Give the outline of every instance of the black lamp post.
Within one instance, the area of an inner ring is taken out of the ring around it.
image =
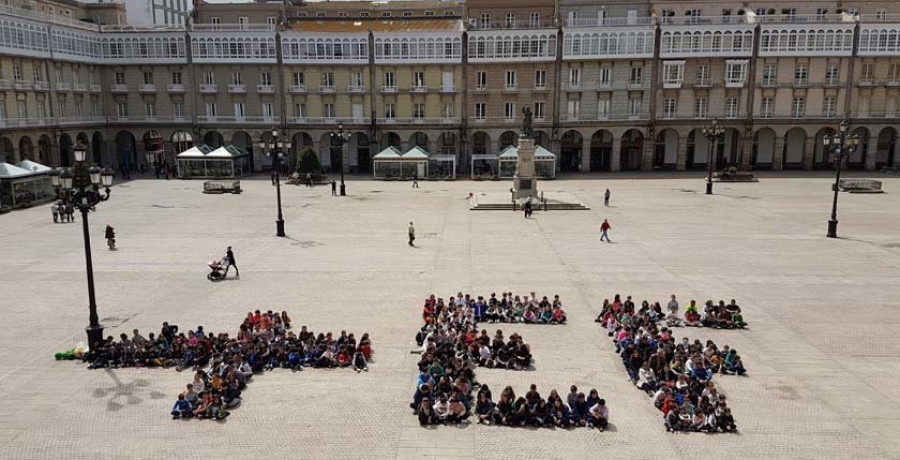
[[[99,203],[108,200],[111,192],[109,188],[113,180],[113,172],[107,168],[102,170],[96,166],[88,166],[85,160],[87,148],[79,142],[73,149],[75,164],[72,170],[66,168],[61,170],[55,169],[50,173],[51,180],[61,201],[73,204],[81,213],[83,230],[89,301],[89,326],[86,328],[90,351],[97,350],[103,340],[103,326],[99,323],[95,295],[88,217],[88,213]],[[101,185],[105,188],[104,193],[99,190]]]
[[[351,136],[351,133],[343,130],[342,124],[338,124],[338,131],[331,131],[330,134],[331,139],[338,141],[341,150],[340,155],[340,170],[341,174],[340,191],[340,196],[346,196],[344,178],[344,170],[343,145],[348,142]]]
[[[708,167],[708,172],[706,184],[706,194],[712,194],[713,186],[712,180],[713,168],[713,153],[715,148],[717,148],[719,140],[724,136],[725,129],[717,124],[717,119],[713,119],[712,124],[701,129],[701,134],[709,141],[708,155],[708,159],[707,163]]]
[[[259,145],[261,149],[267,151],[266,155],[272,160],[272,166],[275,172],[275,180],[277,200],[277,209],[278,211],[276,223],[276,235],[279,237],[285,237],[284,222],[282,211],[280,187],[280,173],[284,157],[283,150],[285,144],[279,140],[279,133],[277,129],[271,131],[271,142],[261,141]],[[290,143],[288,142],[286,147],[290,148]]]
[[[836,172],[835,182],[833,186],[833,193],[834,193],[831,217],[828,223],[827,237],[833,238],[837,238],[837,228],[838,224],[837,215],[837,207],[839,188],[840,175],[844,158],[848,157],[856,150],[859,140],[857,135],[846,135],[850,124],[845,120],[840,123],[839,132],[829,135],[824,136],[823,141],[825,148],[833,155]]]

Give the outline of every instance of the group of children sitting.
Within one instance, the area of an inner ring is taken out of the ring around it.
[[[369,370],[367,364],[373,353],[371,342],[367,333],[359,339],[343,330],[336,338],[331,332],[315,334],[304,326],[296,333],[291,330],[291,321],[286,312],[280,314],[269,311],[263,314],[259,310],[247,314],[235,338],[226,333],[208,333],[200,326],[185,333],[179,331],[177,326],[164,323],[158,336],[150,333],[146,339],[136,329],[130,338],[124,333],[117,342],[111,336],[96,350],[90,352],[91,368],[118,367],[175,367],[179,371],[190,369],[194,371],[194,379],[179,396],[171,412],[174,418],[188,418],[192,417],[222,419],[228,415],[228,410],[240,404],[241,393],[255,374],[278,368],[288,368],[297,371],[309,366],[320,368],[351,367],[358,372]]]
[[[685,307],[684,318],[679,317],[680,306],[674,294],[667,303],[665,314],[659,302],[655,302],[651,305],[647,300],[642,301],[641,307],[653,321],[665,321],[668,327],[690,326],[697,327],[707,327],[724,329],[745,328],[747,324],[742,315],[741,310],[734,298],[727,306],[723,299],[716,304],[711,300],[707,300],[704,308],[701,312],[695,300],[691,300]],[[611,302],[604,298],[601,314],[594,321],[608,324],[607,319],[604,315],[610,311]],[[633,311],[634,305],[631,296],[627,296],[625,302],[621,301],[620,296],[616,294],[612,303],[617,303],[629,306]]]
[[[487,300],[482,295],[474,299],[469,295],[460,292],[455,296],[450,296],[448,302],[457,305],[466,305],[471,307],[476,321],[480,322],[501,323],[558,324],[564,324],[566,320],[566,315],[558,295],[551,301],[544,295],[539,301],[534,292],[521,297],[512,293],[503,292],[500,298],[493,292]],[[444,299],[437,299],[436,303],[426,301],[423,311],[423,317],[432,316],[437,308],[442,308]]]
[[[636,309],[630,296],[623,303],[617,294],[612,303],[605,303],[598,320],[609,332],[631,380],[653,398],[655,406],[663,412],[664,422],[668,431],[733,432],[737,429],[725,396],[719,393],[712,379],[714,373],[745,375],[746,371],[736,350],[726,345],[721,349],[710,339],[705,345],[698,340],[691,342],[687,337],[677,342],[670,327],[658,325],[665,319],[645,301],[640,309]]]
[[[609,414],[604,402],[594,389],[588,399],[574,387],[568,400],[563,401],[554,389],[548,398],[542,399],[534,384],[524,397],[517,397],[511,387],[506,387],[495,404],[489,387],[476,382],[474,371],[478,366],[520,370],[532,365],[530,348],[516,332],[506,340],[502,331],[498,329],[492,336],[477,327],[478,321],[492,321],[488,313],[492,307],[505,311],[510,308],[515,312],[517,302],[527,312],[530,308],[563,312],[557,295],[551,305],[545,296],[542,301],[533,301],[537,297],[533,293],[523,301],[508,293],[498,300],[494,294],[486,303],[482,297],[475,299],[461,293],[446,302],[432,295],[425,302],[423,313],[424,324],[415,337],[419,348],[411,352],[423,354],[418,364],[419,374],[416,390],[410,405],[422,425],[456,423],[466,423],[473,412],[481,423],[515,426],[595,426],[601,429],[606,427]],[[514,323],[516,317],[514,313],[509,317]],[[474,388],[478,388],[477,396],[473,397]]]

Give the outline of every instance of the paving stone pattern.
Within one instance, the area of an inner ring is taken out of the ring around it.
[[[48,206],[1,215],[0,299],[5,328],[0,336],[0,459],[260,458],[607,458],[900,459],[900,359],[900,282],[900,181],[885,177],[883,195],[840,195],[840,240],[824,238],[830,208],[829,177],[764,174],[758,184],[716,184],[716,195],[704,196],[702,174],[587,176],[544,183],[541,188],[570,193],[593,209],[579,212],[536,212],[530,221],[515,212],[468,212],[468,192],[505,192],[508,182],[425,182],[415,191],[408,184],[350,180],[347,198],[331,197],[329,188],[283,187],[288,239],[274,238],[275,196],[268,177],[243,181],[242,195],[202,195],[202,182],[137,180],[114,187],[112,198],[91,215],[99,312],[110,334],[158,331],[162,321],[223,331],[241,321],[248,310],[287,310],[316,331],[339,327],[371,335],[376,351],[369,373],[273,371],[252,384],[239,411],[223,423],[173,422],[168,412],[185,376],[157,368],[92,371],[52,357],[85,337],[87,300],[80,224],[53,224]],[[408,409],[418,355],[410,355],[422,301],[430,292],[444,296],[461,290],[474,293],[507,290],[561,295],[569,317],[566,326],[503,326],[504,334],[519,332],[531,343],[535,370],[520,373],[480,368],[478,379],[498,389],[509,383],[519,390],[535,382],[543,393],[571,384],[598,389],[609,405],[615,430],[532,430],[482,426],[421,428]],[[593,321],[604,297],[616,292],[642,299],[737,298],[753,329],[744,332],[707,330],[703,337],[738,348],[753,378],[719,379],[742,431],[739,435],[667,435],[656,409],[628,381],[607,337]],[[207,282],[207,261],[221,257],[227,245],[233,245],[242,270],[240,281]],[[107,223],[116,227],[119,251],[105,251],[101,231]],[[598,226],[607,217],[612,225],[612,243],[600,242]],[[416,222],[418,249],[406,246],[407,222]],[[613,208],[603,207],[602,193],[611,188]]]

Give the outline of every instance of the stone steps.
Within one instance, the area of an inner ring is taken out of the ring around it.
[[[581,203],[547,203],[547,211],[567,211],[590,210],[590,208]],[[512,203],[501,204],[497,203],[487,203],[485,204],[477,204],[470,207],[470,210],[489,211],[513,211]],[[538,204],[533,206],[533,211],[543,211],[543,207]],[[517,212],[522,211],[522,207],[517,205],[516,210]]]

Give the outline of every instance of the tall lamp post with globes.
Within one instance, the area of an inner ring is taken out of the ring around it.
[[[67,204],[71,203],[81,212],[83,231],[89,302],[89,324],[86,329],[90,351],[97,350],[103,339],[104,328],[99,322],[95,294],[88,216],[90,211],[98,204],[109,199],[111,192],[109,187],[113,181],[113,173],[109,168],[101,169],[96,166],[89,166],[86,162],[86,147],[79,142],[73,149],[75,164],[72,169],[65,168],[61,170],[55,169],[50,172],[51,181],[61,201]],[[99,191],[102,184],[104,191]]]
[[[337,131],[331,131],[330,134],[331,139],[338,141],[341,150],[340,157],[340,166],[339,166],[341,174],[340,191],[340,196],[346,196],[344,178],[344,156],[343,147],[350,139],[351,133],[344,130],[340,123]]]
[[[848,135],[849,123],[845,120],[840,123],[839,132],[824,136],[823,141],[825,147],[832,156],[833,154],[836,173],[835,182],[833,186],[833,203],[831,217],[828,223],[827,237],[833,238],[837,238],[837,228],[838,224],[837,215],[837,207],[839,188],[840,175],[843,164],[843,160],[851,155],[857,148],[859,140],[857,135]]]
[[[281,203],[280,182],[280,175],[284,157],[283,148],[290,148],[290,143],[285,143],[279,140],[279,132],[276,128],[271,131],[271,140],[268,142],[264,140],[259,143],[260,148],[266,151],[267,157],[271,158],[273,168],[275,172],[275,180],[277,200],[277,206],[276,235],[279,237],[285,237],[284,222]]]
[[[713,153],[717,147],[720,139],[724,137],[724,128],[718,124],[717,119],[714,119],[710,125],[703,128],[701,130],[702,135],[707,139],[709,144],[707,161],[708,171],[706,185],[706,194],[712,194],[713,186],[712,180],[713,170]]]

